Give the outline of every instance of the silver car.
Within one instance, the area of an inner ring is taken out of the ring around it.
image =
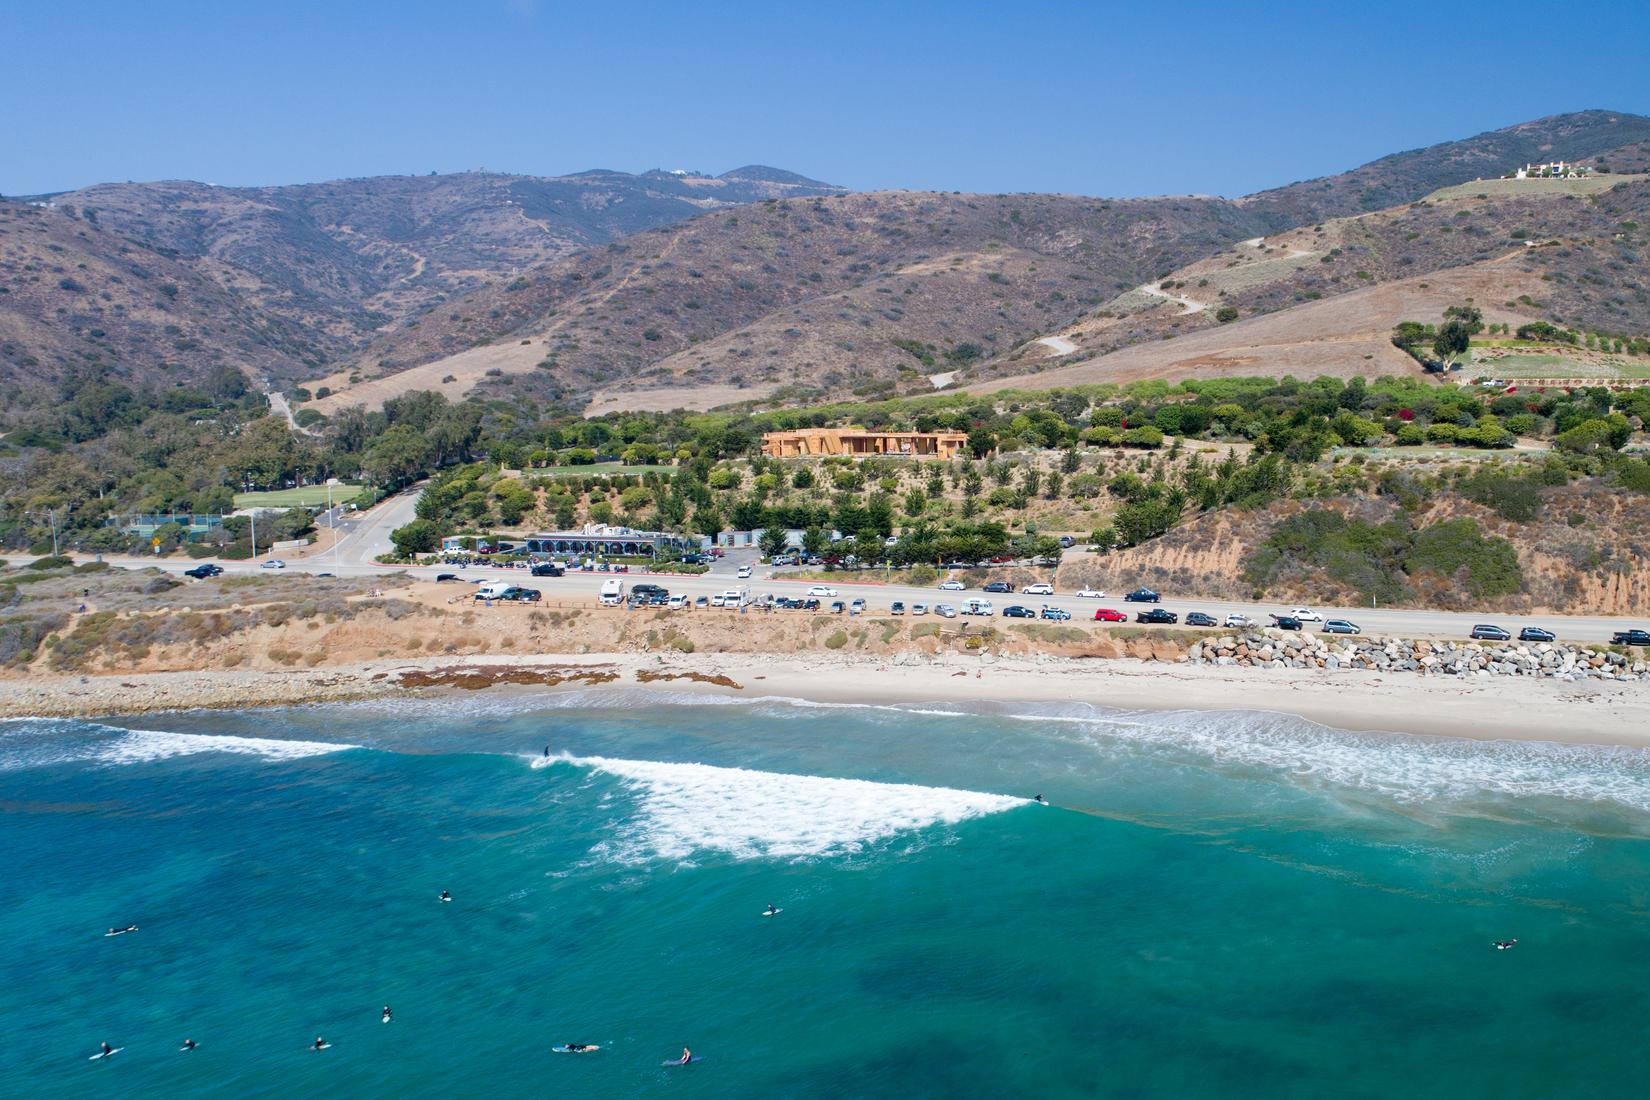
[[[957,617],[957,610],[953,606],[946,604],[937,604],[934,608],[934,613],[942,617],[949,618],[953,618]]]

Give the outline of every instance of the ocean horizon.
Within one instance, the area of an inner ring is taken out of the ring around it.
[[[552,695],[477,695],[103,720],[25,719],[0,722],[0,869],[8,885],[0,1023],[13,1037],[0,1091],[33,1097],[322,1096],[832,1096],[1553,1096],[1627,1093],[1641,1077],[1644,994],[1636,963],[1650,879],[1650,749],[1346,732],[1271,712],[1128,711],[1081,704],[863,705],[595,687]],[[587,1055],[554,1052],[567,1042],[600,1045]],[[702,1063],[664,1066],[688,1046]]]

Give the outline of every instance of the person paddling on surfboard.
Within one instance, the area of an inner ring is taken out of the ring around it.
[[[772,903],[769,903],[766,910],[765,915],[774,915],[781,911],[780,909]]]
[[[569,1052],[582,1052],[594,1049],[591,1044],[567,1042],[562,1047]]]
[[[1518,941],[1515,939],[1507,941],[1496,941],[1493,946],[1498,950],[1504,950],[1511,949]]]
[[[197,1049],[198,1044],[193,1040],[187,1037],[180,1049],[182,1051],[192,1051]]]
[[[442,902],[450,902],[452,899],[450,892],[444,889],[440,892],[439,900]]]
[[[392,1016],[391,1008],[386,1004],[382,1010],[382,1022],[387,1023],[391,1022]]]
[[[326,1049],[331,1045],[325,1041],[323,1037],[317,1036],[312,1046],[312,1050],[318,1051]]]
[[[114,1048],[105,1041],[100,1043],[101,1053],[102,1057],[108,1057],[114,1053]]]
[[[692,1054],[690,1049],[684,1046],[680,1062],[684,1065],[692,1061]]]

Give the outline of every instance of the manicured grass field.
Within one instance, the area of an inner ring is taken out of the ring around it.
[[[233,501],[236,509],[255,507],[282,508],[325,506],[328,500],[328,486],[321,485],[274,491],[242,493],[235,494]],[[348,502],[362,492],[364,487],[356,485],[336,485],[331,487],[331,500],[335,504]]]
[[[536,477],[561,478],[578,476],[601,475],[642,475],[650,472],[667,473],[673,468],[667,466],[627,465],[619,463],[605,463],[584,465],[562,466],[539,469],[523,470],[523,478],[528,479]]]

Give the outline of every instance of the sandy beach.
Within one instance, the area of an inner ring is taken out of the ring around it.
[[[793,698],[837,703],[1080,702],[1130,709],[1276,711],[1344,729],[1459,737],[1631,745],[1650,745],[1650,695],[1641,686],[1507,678],[1465,679],[1356,671],[1250,669],[1046,656],[986,659],[913,654],[872,657],[713,654],[686,656],[624,654],[427,656],[307,670],[209,670],[112,675],[38,676],[0,682],[0,717],[129,715],[174,710],[289,706],[441,692],[486,691],[519,694],[574,690],[591,685]]]

